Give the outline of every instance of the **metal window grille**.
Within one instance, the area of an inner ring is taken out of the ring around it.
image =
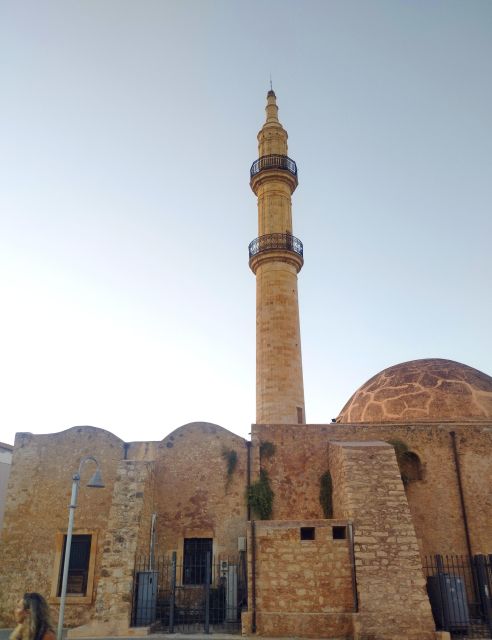
[[[68,573],[67,590],[67,595],[81,595],[85,597],[87,590],[88,575],[92,535],[73,535],[70,552],[70,557]],[[60,571],[57,596],[60,596],[61,590],[62,576],[66,550],[66,536],[64,536],[63,551],[60,566]]]
[[[183,585],[201,585],[205,583],[207,576],[210,583],[211,579],[212,540],[212,539],[198,538],[184,539]]]

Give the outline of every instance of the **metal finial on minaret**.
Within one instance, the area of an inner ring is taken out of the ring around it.
[[[270,74],[270,90],[273,91],[272,78],[271,72]]]
[[[256,405],[257,409],[256,420],[257,424],[305,424],[305,413],[297,288],[297,275],[303,264],[303,243],[293,235],[292,224],[291,197],[298,184],[296,163],[288,157],[287,133],[279,121],[275,94],[272,88],[267,93],[266,120],[258,135],[259,158],[253,163],[250,173],[250,185],[258,200],[258,237],[249,244],[249,265],[256,277]]]

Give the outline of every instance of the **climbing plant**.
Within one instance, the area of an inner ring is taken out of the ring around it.
[[[260,444],[260,459],[264,459],[271,458],[275,453],[276,449],[275,445],[271,442],[267,441],[262,441]]]
[[[222,452],[222,457],[226,460],[227,466],[227,474],[229,478],[234,472],[237,465],[238,457],[237,452],[234,450],[224,449]]]
[[[226,491],[230,483],[238,462],[238,456],[236,451],[231,449],[231,450],[224,448],[222,452],[222,456],[226,462],[227,467],[226,470],[227,474],[226,485]]]
[[[327,471],[321,475],[320,480],[320,486],[319,499],[323,512],[325,518],[332,518],[333,514],[333,503],[332,499],[333,487],[331,473]]]
[[[265,520],[270,519],[273,509],[273,505],[274,493],[271,487],[270,479],[266,470],[262,469],[260,472],[260,479],[249,486],[247,493],[247,501],[250,507],[260,519]]]

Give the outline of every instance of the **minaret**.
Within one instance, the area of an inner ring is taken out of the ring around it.
[[[252,164],[250,185],[258,200],[258,237],[249,244],[249,265],[256,277],[257,290],[256,299],[256,408],[256,422],[260,424],[305,423],[305,415],[297,284],[297,275],[303,265],[303,246],[300,240],[293,236],[292,225],[291,196],[298,184],[296,163],[287,156],[287,133],[278,120],[278,110],[274,90],[267,93],[266,121],[258,134],[259,159]]]

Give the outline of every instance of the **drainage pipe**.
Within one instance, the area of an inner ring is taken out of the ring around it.
[[[247,451],[247,494],[246,492],[247,498],[247,521],[251,521],[251,508],[249,498],[249,494],[251,483],[251,448],[252,444],[251,441],[246,441]]]
[[[251,544],[252,548],[251,550],[252,554],[251,585],[251,597],[252,619],[252,632],[256,634],[256,531],[255,522],[253,519],[251,522]]]
[[[354,540],[353,523],[349,522],[347,525],[348,530],[349,544],[349,552],[351,567],[352,588],[353,598],[353,602],[354,612],[357,613],[359,609],[356,572],[355,557]]]
[[[465,533],[466,542],[469,556],[471,562],[472,554],[472,549],[467,515],[464,495],[460,462],[457,446],[456,437],[456,433],[452,430],[450,433],[452,445],[454,461],[456,473],[459,492],[462,515]]]

